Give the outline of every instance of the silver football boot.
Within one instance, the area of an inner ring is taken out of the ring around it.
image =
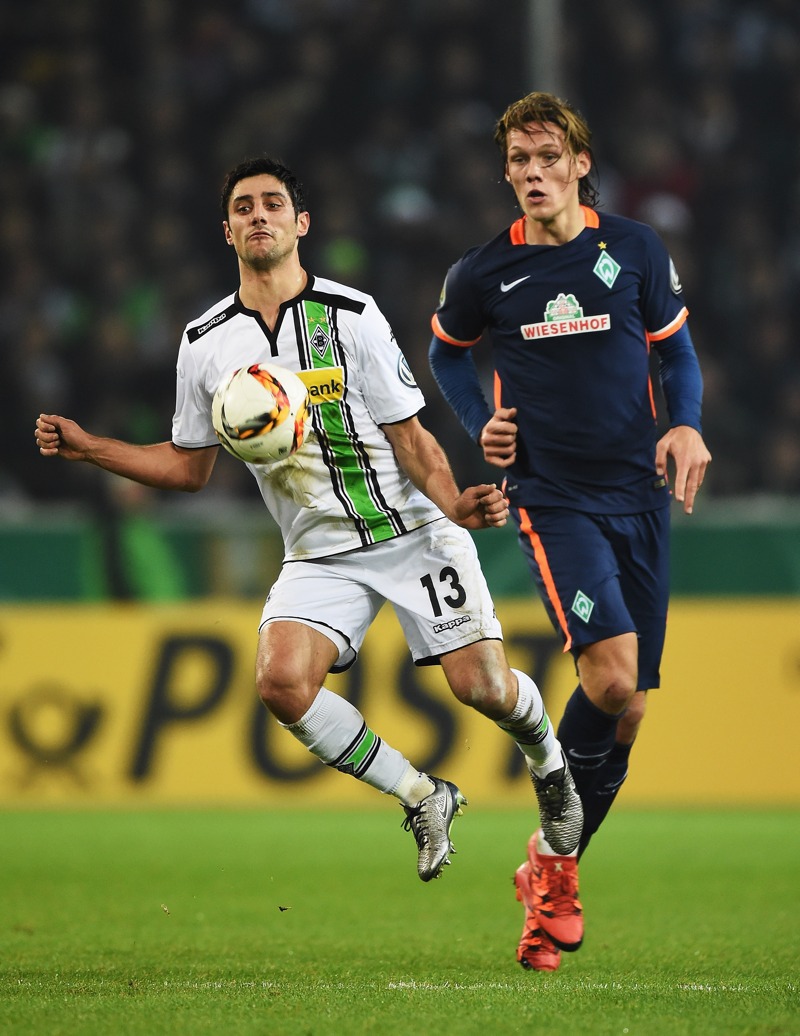
[[[563,766],[542,778],[530,773],[538,801],[541,827],[546,841],[555,853],[566,856],[572,853],[578,846],[583,828],[583,808],[565,757],[562,752]]]
[[[456,853],[450,838],[450,829],[454,817],[462,814],[461,806],[468,804],[465,796],[453,783],[428,775],[434,783],[434,790],[415,807],[402,806],[407,816],[402,826],[413,833],[418,847],[418,874],[421,880],[426,882],[441,876],[443,867],[450,864],[449,853]]]

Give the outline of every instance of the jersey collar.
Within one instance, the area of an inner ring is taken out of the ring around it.
[[[527,243],[525,237],[525,223],[526,217],[522,216],[509,227],[510,240],[512,245],[524,245]],[[585,227],[595,229],[599,227],[599,214],[593,209],[586,206],[580,206],[584,216]]]

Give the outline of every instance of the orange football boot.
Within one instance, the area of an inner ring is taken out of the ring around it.
[[[567,952],[574,952],[581,947],[584,932],[582,907],[578,897],[578,866],[576,857],[540,854],[537,850],[538,831],[531,836],[528,845],[528,855],[531,868],[531,882],[534,914],[538,926],[556,947]]]
[[[517,960],[523,968],[529,970],[554,971],[558,969],[561,959],[560,951],[542,930],[536,918],[534,907],[534,895],[532,885],[532,865],[527,859],[515,872],[516,899],[525,906],[525,919],[521,937],[517,949]]]

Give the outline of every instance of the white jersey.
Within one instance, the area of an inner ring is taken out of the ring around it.
[[[176,406],[172,438],[177,447],[198,448],[219,444],[211,420],[211,402],[218,386],[233,370],[259,362],[273,362],[302,374],[314,403],[304,445],[288,459],[267,466],[248,464],[268,509],[282,532],[286,560],[321,557],[388,540],[442,517],[442,512],[412,484],[397,462],[391,444],[379,426],[413,417],[424,405],[423,397],[396,342],[392,330],[371,296],[327,279],[313,277],[300,295],[281,306],[274,332],[267,327],[259,313],[244,308],[236,293],[219,302],[184,330],[178,357]]]

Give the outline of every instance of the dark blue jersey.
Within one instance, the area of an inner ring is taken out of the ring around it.
[[[636,513],[667,505],[670,496],[665,481],[655,472],[656,416],[651,382],[649,353],[681,329],[687,315],[679,282],[665,246],[651,228],[633,220],[584,208],[586,227],[574,240],[556,247],[525,244],[524,217],[489,242],[469,251],[450,269],[432,327],[438,338],[454,346],[473,346],[487,329],[491,338],[495,371],[495,407],[517,407],[517,460],[507,471],[507,495],[515,506],[563,506],[607,514]],[[699,425],[699,390],[696,400],[678,422]],[[688,364],[699,372],[692,347]]]

